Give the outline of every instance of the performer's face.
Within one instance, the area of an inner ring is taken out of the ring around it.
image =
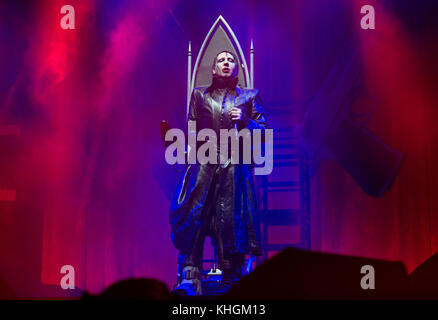
[[[213,74],[218,75],[223,77],[227,77],[233,75],[236,67],[236,63],[233,56],[230,53],[226,52],[222,52],[218,56],[217,55],[215,68],[213,68]]]

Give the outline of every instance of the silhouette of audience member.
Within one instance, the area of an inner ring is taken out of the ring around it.
[[[169,300],[174,299],[174,295],[171,294],[166,284],[157,280],[145,278],[139,278],[137,279],[129,279],[117,282],[118,283],[113,284],[107,288],[99,295],[90,295],[89,293],[85,292],[81,299],[84,300]]]

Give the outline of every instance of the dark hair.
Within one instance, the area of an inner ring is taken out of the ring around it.
[[[213,60],[212,68],[213,70],[216,66],[217,62],[217,57],[222,53],[227,53],[233,56],[233,58],[235,62],[235,68],[234,72],[236,76],[238,75],[239,71],[239,61],[236,55],[232,52],[227,50],[223,50],[218,53]]]

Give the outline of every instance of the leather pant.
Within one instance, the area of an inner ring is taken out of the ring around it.
[[[223,248],[223,243],[221,234],[218,230],[218,224],[217,219],[219,219],[216,210],[219,192],[221,192],[221,184],[220,180],[221,174],[221,170],[227,170],[218,164],[216,170],[215,174],[209,189],[207,201],[202,213],[200,227],[197,229],[195,237],[192,251],[188,254],[179,253],[178,258],[178,262],[181,270],[186,266],[195,266],[202,270],[202,260],[205,238],[210,236],[218,258],[218,267],[227,274],[230,273],[241,273],[244,262],[245,255],[242,253],[229,253],[224,255]]]

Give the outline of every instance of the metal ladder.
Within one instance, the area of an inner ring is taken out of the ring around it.
[[[288,247],[293,246],[305,249],[311,249],[311,227],[310,204],[310,184],[308,164],[305,154],[300,148],[298,141],[298,136],[292,126],[284,126],[278,127],[272,126],[274,133],[274,144],[273,148],[274,156],[274,170],[296,171],[295,176],[291,174],[282,174],[280,179],[275,180],[270,177],[273,175],[263,176],[257,176],[257,183],[259,206],[259,216],[262,229],[262,234],[261,238],[263,253],[262,259],[257,258],[256,265],[268,259],[270,252],[280,251]],[[299,226],[299,241],[293,243],[289,242],[269,243],[269,229],[274,226],[278,227],[285,226]],[[275,194],[282,195],[281,199],[297,199],[295,208],[273,208],[279,204],[269,198]],[[269,118],[275,120],[276,116],[280,118],[287,116],[292,108],[275,108]]]

